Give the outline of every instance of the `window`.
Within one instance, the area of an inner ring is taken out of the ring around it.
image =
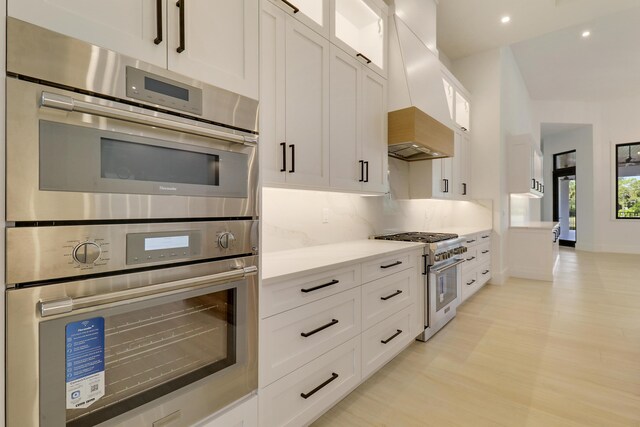
[[[617,172],[616,177],[617,197],[616,218],[621,219],[640,219],[640,142],[616,145],[616,168]]]

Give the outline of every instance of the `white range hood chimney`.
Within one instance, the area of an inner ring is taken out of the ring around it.
[[[442,76],[441,64],[438,58],[398,15],[394,14],[390,20],[389,63],[389,155],[408,161],[421,160],[454,156],[454,139],[453,126],[446,97]],[[416,1],[405,0],[405,4],[412,4]]]

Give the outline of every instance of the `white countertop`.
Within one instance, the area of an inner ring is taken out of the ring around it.
[[[425,246],[421,243],[373,240],[359,240],[348,242],[315,246],[291,250],[266,253],[261,256],[261,267],[263,284],[268,284],[273,281],[289,279],[297,275],[305,275],[328,268],[339,268],[340,266],[363,261],[380,256],[388,255],[412,249],[419,249]]]
[[[458,234],[460,237],[483,232],[491,232],[493,228],[489,227],[479,227],[457,226],[451,227],[445,227],[433,229],[429,229],[428,232],[445,233],[451,233]]]
[[[541,229],[550,230],[554,228],[554,227],[560,223],[554,222],[548,221],[550,222],[538,221],[531,221],[533,222],[511,224],[510,228],[514,228],[519,229],[517,228],[534,229]]]

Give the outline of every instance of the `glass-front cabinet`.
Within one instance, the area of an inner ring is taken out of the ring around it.
[[[329,39],[329,0],[270,0],[274,3],[303,23],[325,37]]]
[[[386,36],[388,20],[388,8],[385,3],[379,0],[332,0],[332,12],[331,41],[378,73],[383,77],[387,77],[386,63],[387,49]]]

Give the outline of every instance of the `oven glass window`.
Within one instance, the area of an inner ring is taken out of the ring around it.
[[[219,156],[215,155],[128,142],[104,137],[101,140],[101,177],[114,179],[202,185],[219,186]]]
[[[66,409],[67,426],[88,426],[97,424],[221,370],[236,363],[236,326],[235,311],[236,289],[231,289],[121,314],[104,317],[104,358],[105,394],[85,409]]]
[[[457,269],[454,267],[447,270],[435,276],[436,280],[436,311],[439,311],[457,298]]]

